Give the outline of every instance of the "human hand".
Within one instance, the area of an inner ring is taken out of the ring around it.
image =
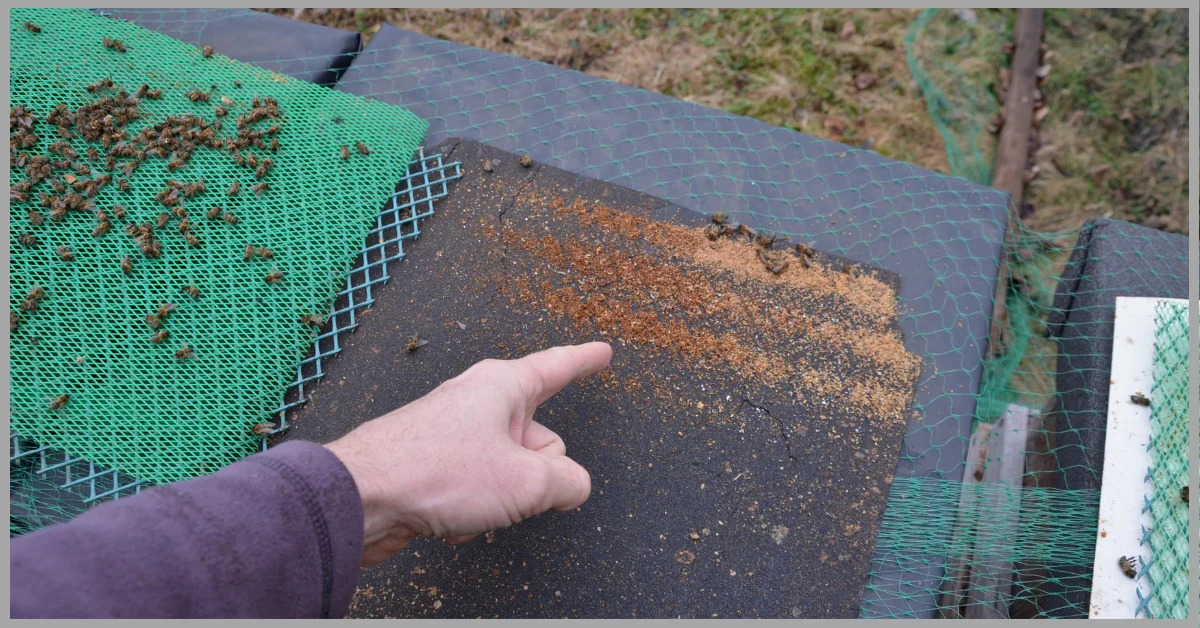
[[[327,446],[352,474],[364,503],[364,567],[386,560],[418,536],[436,536],[453,543],[466,542],[481,533],[513,524],[547,510],[566,511],[582,506],[590,494],[590,474],[567,456],[562,438],[532,418],[537,407],[568,384],[607,368],[612,352],[608,343],[594,342],[581,345],[554,348],[511,361],[483,360],[414,402],[364,424]]]

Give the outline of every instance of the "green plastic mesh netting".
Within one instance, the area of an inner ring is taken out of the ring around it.
[[[211,29],[254,14],[249,11],[163,9],[116,14],[186,43],[148,35],[120,22],[72,14],[71,33],[91,24],[94,43],[59,42],[76,54],[28,49],[25,42],[54,33],[29,34],[13,12],[13,56],[32,55],[33,68],[62,64],[55,80],[77,73],[80,87],[104,76],[86,71],[103,60],[134,64],[151,41],[162,42],[154,67],[179,66],[163,100],[145,103],[153,113],[212,111],[180,99],[186,90],[215,83],[223,96],[233,75],[203,74],[209,66],[244,72],[243,88],[278,97],[293,126],[283,125],[278,169],[262,202],[289,197],[307,208],[271,207],[311,235],[304,249],[319,269],[303,296],[292,292],[303,278],[273,221],[245,206],[236,231],[205,223],[205,247],[193,252],[175,238],[164,238],[164,261],[202,258],[205,281],[232,277],[226,307],[244,317],[268,307],[281,325],[256,332],[269,341],[215,329],[231,355],[260,358],[281,375],[182,384],[200,363],[174,364],[173,349],[147,346],[144,316],[158,301],[175,297],[182,274],[122,293],[131,306],[102,329],[126,333],[112,350],[135,347],[145,363],[169,370],[173,379],[152,412],[155,435],[131,431],[114,438],[153,448],[162,459],[218,464],[195,454],[195,438],[173,418],[209,410],[187,406],[195,386],[227,387],[269,411],[277,402],[306,336],[290,318],[328,299],[337,277],[361,243],[361,223],[400,174],[370,160],[381,152],[406,158],[426,127],[385,103],[399,104],[430,122],[427,143],[456,135],[532,156],[540,163],[623,185],[702,212],[725,211],[836,254],[886,268],[922,249],[903,273],[902,326],[925,362],[945,365],[924,373],[862,599],[862,617],[1085,617],[1089,598],[1103,454],[1104,417],[1087,403],[1107,395],[1114,296],[1173,296],[1187,281],[1186,252],[1170,236],[1110,220],[1055,234],[1020,230],[1003,251],[977,245],[981,234],[999,234],[1004,198],[867,152],[836,145],[573,72],[442,41],[380,32],[339,78],[336,88],[370,100],[370,104],[218,58],[203,59],[192,45]],[[957,20],[949,10],[919,13],[905,40],[908,65],[946,142],[952,174],[985,185],[990,179],[992,140],[985,127],[999,106],[971,59],[997,56],[1011,32]],[[55,378],[19,399],[31,411],[20,426],[35,440],[56,437],[88,457],[106,450],[88,432],[57,433],[45,406],[61,387],[93,380],[125,391],[144,384],[119,379],[79,349],[51,347]],[[962,483],[970,424],[996,423],[1011,406],[1030,409],[1024,468],[1017,483]],[[962,312],[991,312],[992,290],[960,290],[992,280],[998,254],[1007,258],[1014,273],[1005,295],[1009,315],[1004,354],[986,358],[978,391],[970,388],[987,328],[964,326]],[[87,219],[47,226],[38,268],[77,273],[96,246],[129,245],[120,232],[93,243]],[[252,227],[270,239],[289,281],[266,287],[260,260],[249,275],[239,253]],[[199,320],[189,301],[167,323],[203,357],[215,349],[186,330]],[[274,59],[264,65],[285,75],[332,66],[330,57]],[[79,259],[68,266],[52,257],[55,234],[71,230]],[[372,149],[371,158],[340,161],[336,146],[363,136]],[[156,478],[187,476],[191,467],[175,463],[138,470]],[[245,422],[221,432],[233,450],[251,445]],[[311,163],[288,166],[281,157],[296,145],[312,149]],[[99,35],[128,39],[129,52],[115,53],[98,45]],[[33,280],[49,282],[58,274],[12,282],[14,310]],[[947,219],[947,210],[970,204],[980,211],[965,220]],[[946,573],[957,563],[974,584],[965,589]],[[154,84],[113,66],[114,81]],[[123,283],[119,269],[111,263],[95,276]],[[199,153],[177,177],[188,181],[203,160]],[[63,417],[86,408],[87,398],[73,396]],[[243,171],[217,163],[212,181]],[[133,194],[153,208],[152,192],[135,187]],[[84,324],[68,316],[59,323],[81,331]],[[283,173],[298,175],[285,195]],[[47,310],[63,296],[48,289]],[[110,203],[122,197],[110,187],[102,192]],[[218,310],[222,324],[240,319]],[[165,179],[164,162],[149,164]],[[43,116],[46,101],[29,103]]]
[[[1189,488],[1189,422],[1187,412],[1190,400],[1189,381],[1189,312],[1186,304],[1160,302],[1156,307],[1156,322],[1153,379],[1151,398],[1150,482],[1152,489],[1145,506],[1151,515],[1152,527],[1144,534],[1143,542],[1150,550],[1151,561],[1139,576],[1150,583],[1149,593],[1141,602],[1139,610],[1151,618],[1184,619],[1188,617],[1190,576],[1189,497],[1182,492]]]
[[[34,136],[12,159],[28,161],[39,155],[72,161],[10,203],[10,311],[20,318],[11,334],[11,431],[151,482],[169,482],[212,471],[255,451],[261,439],[251,429],[276,409],[315,333],[300,317],[321,316],[344,279],[383,200],[389,196],[422,138],[427,123],[401,108],[361,99],[237,62],[131,24],[82,11],[21,9],[10,11],[11,102],[30,111]],[[131,108],[77,117],[68,148],[49,149],[63,138],[48,117],[61,102],[70,115],[103,98],[119,100],[118,89],[134,95],[144,83],[162,97],[142,96],[122,138],[112,137]],[[55,215],[55,205],[42,206],[38,193],[63,197],[49,182],[57,178],[67,186],[97,180],[105,173],[114,179],[90,199],[103,218],[84,207]],[[236,120],[266,106],[266,98],[278,101],[277,113],[244,126],[263,133],[256,145],[237,151],[260,164],[239,166],[223,142],[238,140]],[[131,148],[107,171],[103,143],[85,139],[85,122]],[[191,150],[178,142],[160,155],[138,154],[137,138],[186,137],[183,127],[195,133]],[[149,250],[128,234],[115,206],[124,206],[130,224],[163,222]],[[200,123],[176,124],[187,116],[200,117],[221,144],[203,145]],[[161,304],[175,304],[157,331],[146,320]],[[179,180],[178,203],[159,202],[171,179]],[[9,185],[17,187],[30,173],[13,167]],[[207,188],[189,197],[184,186],[199,181]],[[89,93],[88,87],[108,79],[113,87]],[[40,287],[44,295],[30,308],[29,293]],[[248,243],[259,248],[249,261],[242,256]],[[185,218],[190,224],[190,241],[178,227]],[[102,222],[111,225],[106,234],[92,235]],[[20,131],[21,121],[10,119],[10,133]],[[150,339],[164,330],[170,335],[157,344]],[[183,292],[184,286],[196,286],[198,298]],[[180,169],[177,158],[192,152]],[[128,192],[116,180],[128,179]],[[241,191],[227,193],[236,181]]]

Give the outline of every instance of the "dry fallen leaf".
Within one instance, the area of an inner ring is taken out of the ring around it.
[[[846,40],[854,36],[856,32],[856,28],[853,21],[847,21],[842,26],[839,36],[839,40]]]
[[[1041,122],[1047,117],[1050,111],[1048,106],[1043,106],[1035,111],[1034,116],[1033,122],[1035,126],[1040,126]]]

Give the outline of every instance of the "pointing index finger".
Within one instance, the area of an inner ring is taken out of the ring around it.
[[[592,342],[579,345],[556,347],[526,356],[512,362],[522,382],[522,388],[532,408],[541,404],[547,399],[562,390],[567,384],[592,375],[608,367],[612,354],[611,346],[603,342]]]

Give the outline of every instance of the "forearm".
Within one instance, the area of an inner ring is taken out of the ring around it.
[[[294,442],[236,463],[210,476],[151,489],[139,495],[106,504],[70,522],[19,537],[10,541],[11,617],[342,617],[348,608],[363,555],[363,513],[361,499],[350,474],[332,453],[317,444]]]

